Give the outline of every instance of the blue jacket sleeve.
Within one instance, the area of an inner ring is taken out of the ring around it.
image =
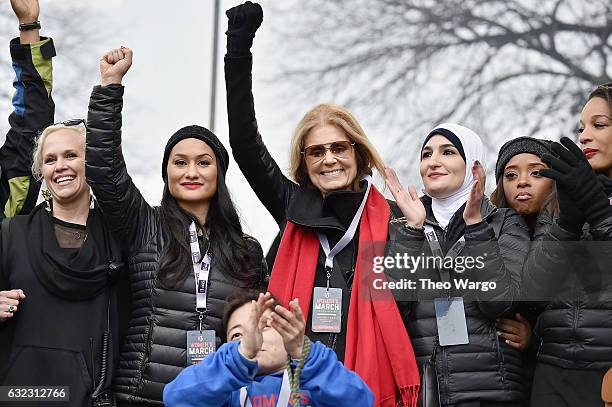
[[[324,407],[357,407],[373,406],[374,400],[373,393],[361,378],[354,372],[346,368],[338,361],[334,351],[319,342],[313,342],[311,350],[300,376],[300,389],[309,391],[313,406]]]
[[[40,41],[28,44],[21,44],[19,38],[13,39],[10,44],[10,49],[15,77],[13,84],[15,91],[12,101],[13,111],[9,117],[10,129],[7,134],[5,142],[0,149],[0,206],[1,204],[0,217],[9,217],[30,212],[35,206],[41,184],[31,176],[32,156],[36,137],[42,130],[53,122],[55,107],[51,96],[52,86],[52,58],[56,55],[53,41],[49,38],[41,37]]]
[[[257,370],[257,363],[244,358],[238,351],[238,342],[230,342],[223,345],[215,352],[198,364],[185,369],[171,382],[166,385],[163,392],[163,400],[166,407],[202,407],[231,406],[232,393],[249,384],[255,377]]]

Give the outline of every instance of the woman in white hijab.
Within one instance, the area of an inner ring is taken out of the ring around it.
[[[419,198],[413,185],[405,191],[392,168],[387,168],[387,184],[406,218],[400,239],[412,244],[395,245],[422,259],[420,266],[410,272],[414,283],[412,297],[419,300],[401,305],[410,309],[407,325],[420,369],[427,363],[435,368],[441,405],[457,407],[490,406],[521,406],[524,399],[521,370],[521,355],[498,336],[495,325],[496,318],[511,313],[518,295],[522,266],[529,247],[529,233],[522,217],[511,209],[497,209],[485,196],[484,146],[479,136],[468,128],[455,124],[444,123],[437,126],[428,133],[421,148],[420,171],[426,195]],[[422,380],[423,391],[432,396],[432,388]]]

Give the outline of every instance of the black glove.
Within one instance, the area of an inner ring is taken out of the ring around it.
[[[228,19],[228,30],[226,31],[227,39],[227,53],[236,56],[249,54],[253,41],[256,32],[263,20],[263,10],[259,4],[247,0],[244,4],[236,6],[226,11],[226,15]]]
[[[559,215],[557,222],[564,230],[576,234],[580,234],[586,219],[584,215],[580,210],[569,192],[559,183],[557,183],[557,200],[559,204]]]
[[[561,143],[553,142],[551,146],[552,151],[556,153],[558,158],[546,153],[541,159],[553,168],[539,170],[540,174],[556,181],[560,209],[561,213],[559,223],[565,230],[577,232],[576,226],[586,220],[590,224],[596,224],[603,219],[609,217],[611,209],[608,198],[601,183],[580,148],[567,137],[562,137]]]

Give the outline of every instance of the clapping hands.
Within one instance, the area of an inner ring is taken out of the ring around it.
[[[262,348],[264,340],[264,329],[274,329],[282,338],[285,349],[289,356],[296,359],[301,356],[303,347],[306,322],[298,301],[296,298],[289,303],[290,310],[280,305],[272,306],[274,302],[270,293],[260,293],[257,301],[252,301],[252,306],[247,323],[243,327],[243,331],[239,349],[240,353],[248,358],[253,359]]]

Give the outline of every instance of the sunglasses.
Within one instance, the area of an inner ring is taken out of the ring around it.
[[[36,137],[40,137],[46,128],[57,125],[63,125],[67,127],[72,127],[82,125],[87,129],[86,120],[84,119],[71,119],[67,120],[51,124],[48,126],[39,130]]]
[[[58,125],[62,125],[70,127],[75,126],[77,126],[81,124],[85,127],[87,127],[85,119],[69,119],[67,120],[51,124],[53,125],[51,126]]]
[[[314,145],[305,148],[301,153],[310,163],[316,163],[323,160],[329,150],[334,157],[341,159],[348,159],[355,143],[348,141],[338,141],[330,143]]]

